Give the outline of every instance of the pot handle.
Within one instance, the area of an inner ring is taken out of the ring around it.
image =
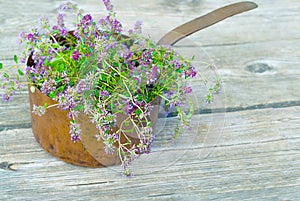
[[[248,1],[244,1],[246,2],[241,2],[228,5],[215,10],[207,14],[194,19],[190,21],[175,28],[167,33],[159,40],[157,44],[162,45],[173,45],[180,40],[200,30],[210,26],[229,17],[233,16],[240,13],[248,11],[254,9],[258,6],[256,3]]]

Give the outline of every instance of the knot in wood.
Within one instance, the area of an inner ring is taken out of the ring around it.
[[[264,73],[264,72],[273,70],[273,67],[265,63],[256,63],[248,65],[245,69],[250,72],[255,73]]]

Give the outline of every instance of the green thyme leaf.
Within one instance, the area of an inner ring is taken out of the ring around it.
[[[15,85],[15,82],[14,81],[10,81],[10,85],[13,89]]]
[[[139,108],[138,110],[137,108],[136,113],[138,115],[142,114],[142,112]]]
[[[25,75],[24,74],[22,70],[18,69],[18,74],[21,76]]]
[[[3,77],[5,78],[9,78],[9,75],[7,73],[3,73]]]
[[[30,91],[33,93],[35,93],[35,87],[34,86],[30,86]]]
[[[84,105],[80,104],[81,105],[75,106],[74,110],[79,111],[84,111]]]
[[[0,65],[0,71],[3,67],[3,64],[1,62]]]
[[[55,99],[56,93],[53,91],[51,91],[48,95],[49,97],[53,99],[54,97]]]
[[[17,65],[18,63],[18,59],[17,55],[14,55],[14,60]]]
[[[152,126],[152,122],[150,120],[148,123],[147,121],[147,126],[150,127]]]

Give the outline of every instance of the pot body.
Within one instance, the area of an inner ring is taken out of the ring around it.
[[[75,143],[71,140],[69,132],[70,120],[67,116],[68,111],[61,110],[56,107],[50,107],[43,116],[38,116],[32,113],[31,112],[32,130],[35,138],[42,148],[57,158],[69,163],[81,166],[94,167],[102,167],[114,165],[120,163],[120,159],[117,153],[111,154],[106,154],[103,141],[95,139],[95,136],[98,132],[94,124],[90,122],[89,118],[85,114],[81,113],[76,121],[80,123],[82,132],[81,136],[81,140]],[[33,105],[41,106],[47,103],[48,106],[57,103],[36,89],[35,92],[29,91],[30,107],[32,112]],[[160,102],[157,98],[154,102],[154,107],[151,112],[149,117],[152,123],[154,129],[158,114],[158,103]],[[136,133],[132,132],[127,135],[134,144],[138,144],[139,140]],[[121,125],[118,122],[123,121],[127,116],[123,114],[118,116],[117,115],[117,125]],[[121,141],[125,140],[125,136],[121,137]]]

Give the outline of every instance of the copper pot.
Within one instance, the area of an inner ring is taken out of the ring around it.
[[[41,146],[43,148],[52,155],[66,162],[80,166],[95,167],[103,167],[118,164],[120,163],[120,157],[116,154],[106,154],[103,141],[99,141],[94,137],[98,132],[94,124],[90,122],[89,118],[84,113],[80,114],[77,120],[81,125],[82,133],[80,141],[75,143],[71,141],[69,131],[70,120],[67,116],[67,111],[61,110],[56,107],[50,107],[43,116],[38,116],[32,113],[31,115],[32,129],[34,135],[37,141]],[[38,89],[35,89],[34,93],[29,89],[30,107],[32,112],[33,105],[41,106],[46,102],[48,106],[58,103],[41,93]],[[161,100],[157,99],[153,102],[154,106],[149,118],[151,119],[153,128],[154,129],[158,114],[158,104]],[[135,144],[140,143],[136,133],[130,133],[127,137]],[[123,115],[119,115],[117,118],[117,122],[127,118]],[[125,140],[125,136],[121,137],[121,141]]]

